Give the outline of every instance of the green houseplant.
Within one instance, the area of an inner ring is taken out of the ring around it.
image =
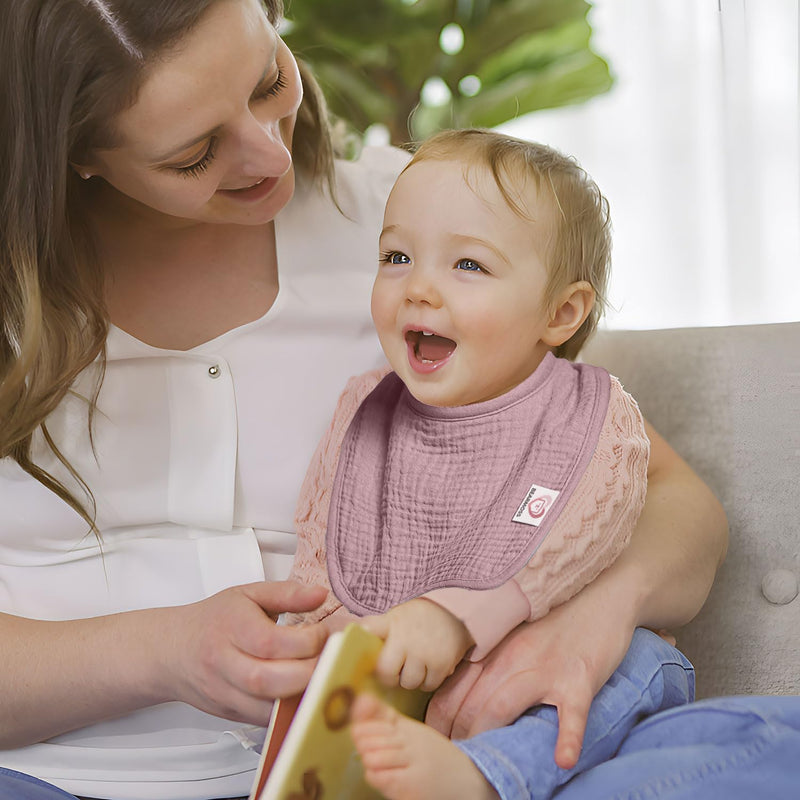
[[[584,0],[298,0],[288,4],[283,35],[292,50],[313,67],[334,115],[360,133],[377,124],[385,127],[393,144],[400,144],[448,127],[475,126],[492,127],[529,112],[583,101],[608,90],[613,82],[607,63],[592,50],[587,12],[591,6]]]

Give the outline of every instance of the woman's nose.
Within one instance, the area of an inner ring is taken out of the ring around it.
[[[263,123],[256,119],[251,113],[243,122],[239,138],[241,150],[241,170],[243,174],[255,177],[275,177],[283,175],[290,168],[292,161],[290,152],[281,134],[279,119]]]

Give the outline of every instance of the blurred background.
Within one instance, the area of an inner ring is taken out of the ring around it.
[[[611,202],[615,238],[611,306],[604,325],[611,328],[647,328],[776,322],[800,319],[800,93],[798,0],[540,0],[292,0],[281,33],[295,52],[312,66],[354,154],[362,142],[405,144],[445,127],[488,126],[551,145],[576,157],[596,180]]]

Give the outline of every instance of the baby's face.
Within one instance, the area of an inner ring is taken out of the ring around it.
[[[429,160],[411,166],[399,178],[388,200],[380,242],[380,263],[372,294],[372,317],[388,361],[417,399],[430,405],[455,406],[480,402],[503,394],[530,376],[549,349],[541,340],[548,321],[542,307],[547,274],[543,256],[554,218],[549,204],[541,201],[532,184],[525,188],[526,210],[533,220],[525,220],[508,206],[489,171],[482,167],[470,168],[468,184],[461,162]]]

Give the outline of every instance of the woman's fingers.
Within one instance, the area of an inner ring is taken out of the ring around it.
[[[238,587],[271,617],[276,619],[279,614],[286,611],[299,612],[308,611],[317,607],[325,599],[326,593],[324,588],[317,586],[308,586],[292,581],[273,582],[261,581]]]
[[[582,693],[575,691],[569,698],[565,698],[557,707],[559,728],[555,752],[555,763],[562,769],[567,770],[572,768],[577,764],[580,754],[587,723],[589,711],[593,699],[590,690]]]
[[[313,609],[325,596],[324,590],[288,582],[278,583],[259,582],[225,590],[200,602],[163,611],[169,625],[162,633],[162,640],[172,646],[162,648],[163,668],[160,672],[168,686],[164,694],[169,697],[177,697],[201,709],[220,716],[264,723],[263,709],[274,698],[296,694],[305,688],[327,635],[326,627],[319,625],[290,627],[276,624],[275,619],[284,611],[301,611]]]
[[[451,737],[454,723],[461,711],[464,701],[479,678],[483,668],[482,663],[477,663],[462,661],[453,673],[434,694],[428,706],[425,722],[446,736]]]
[[[244,613],[241,619],[231,625],[232,644],[244,653],[264,660],[285,659],[306,659],[315,657],[320,653],[328,634],[327,628],[319,623],[305,626],[291,626],[277,625],[263,616]]]
[[[228,622],[232,643],[243,652],[261,659],[305,659],[317,656],[325,642],[328,634],[326,627],[320,624],[297,626],[277,625],[274,621],[283,611],[307,611],[313,609],[324,599],[325,593],[320,587],[307,587],[291,582],[270,583],[260,582],[240,587],[240,591],[249,602],[242,604],[235,595],[225,599],[234,606]]]
[[[525,710],[542,702],[541,685],[532,671],[518,672],[502,680],[484,670],[462,706],[454,721],[451,734],[453,738],[467,738],[482,732],[510,724]]]
[[[244,657],[230,670],[227,679],[228,683],[248,696],[257,699],[269,699],[293,696],[304,690],[316,665],[316,659],[288,660],[269,660]]]

